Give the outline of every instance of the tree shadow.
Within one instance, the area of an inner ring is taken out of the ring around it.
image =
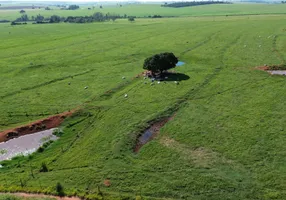
[[[163,73],[162,75],[161,73],[160,80],[165,81],[184,81],[189,79],[190,77],[188,75],[181,73]]]

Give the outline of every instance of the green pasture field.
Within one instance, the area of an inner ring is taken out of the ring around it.
[[[103,9],[99,9],[99,5],[95,5],[95,9],[93,11],[92,6],[81,6],[81,8],[77,10],[61,10],[56,7],[50,7],[54,10],[34,9],[30,9],[26,10],[26,14],[31,17],[40,14],[46,17],[53,15],[58,15],[63,17],[74,16],[88,16],[93,14],[96,12],[110,13],[115,14],[119,14],[122,16],[125,14],[129,16],[146,17],[154,15],[160,15],[166,17],[177,16],[208,16],[231,15],[250,15],[273,14],[286,14],[286,4],[236,4],[214,5],[209,5],[190,7],[178,8],[160,7],[162,6],[157,4],[127,5],[123,5],[122,7],[109,5],[103,5]],[[21,10],[0,10],[0,19],[14,20],[22,15],[18,12]],[[92,10],[88,10],[89,7]]]
[[[132,23],[122,19],[114,22],[83,24],[48,24],[12,26],[8,24],[0,24],[0,123],[1,130],[75,108],[81,108],[75,115],[67,119],[62,126],[64,134],[41,153],[36,153],[26,158],[18,157],[10,161],[3,161],[0,170],[0,191],[5,192],[23,191],[56,194],[55,186],[59,181],[63,186],[66,194],[96,199],[174,199],[214,200],[221,199],[286,199],[286,193],[286,122],[285,100],[286,79],[282,76],[273,76],[254,68],[258,66],[286,63],[286,15],[247,16],[187,17],[155,19],[137,19]],[[187,64],[174,69],[179,74],[151,87],[150,80],[135,77],[143,71],[142,66],[145,58],[154,54],[167,51],[172,52]],[[171,115],[175,116],[161,130],[159,136],[144,146],[137,154],[133,152],[137,136],[148,126],[148,122]],[[39,172],[43,161],[47,166],[50,172]],[[110,186],[103,185],[106,180],[110,180]],[[179,81],[178,86],[174,81]]]

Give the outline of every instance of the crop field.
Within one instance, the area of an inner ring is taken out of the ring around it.
[[[70,110],[78,109],[73,116],[67,118],[61,126],[63,133],[60,138],[41,152],[37,152],[27,157],[17,157],[9,161],[0,162],[0,192],[24,192],[57,194],[56,189],[57,182],[63,186],[65,194],[95,199],[190,199],[198,200],[207,199],[250,199],[286,199],[286,124],[285,97],[286,82],[285,76],[273,76],[264,71],[255,69],[259,66],[277,64],[285,64],[286,54],[286,15],[268,15],[184,17],[184,12],[193,10],[201,15],[208,13],[199,10],[217,6],[223,10],[225,6],[234,6],[232,12],[238,14],[251,11],[241,9],[244,5],[218,5],[194,8],[183,8],[180,17],[156,19],[137,19],[133,22],[123,19],[110,22],[83,24],[66,24],[68,23],[12,26],[8,23],[0,25],[0,131]],[[140,76],[145,58],[161,52],[173,52],[185,64],[174,69],[176,73],[164,81],[150,85],[151,81]],[[160,129],[160,133],[151,141],[142,147],[138,152],[134,152],[137,137],[149,126],[150,122],[172,116],[170,120]],[[262,13],[279,13],[283,6],[279,5],[257,5]],[[49,172],[39,172],[44,162]],[[276,7],[272,12],[268,11],[270,6]],[[215,11],[210,9],[208,15]]]
[[[242,15],[282,14],[286,14],[286,4],[236,4],[214,5],[209,5],[192,7],[174,8],[165,7],[161,7],[161,5],[151,5],[147,4],[137,5],[125,5],[124,3],[122,7],[117,6],[105,5],[104,4],[102,9],[99,8],[99,4],[94,6],[82,6],[77,10],[61,10],[58,8],[53,6],[49,7],[53,10],[44,10],[43,5],[40,5],[41,9],[29,9],[25,10],[27,15],[31,17],[40,14],[45,17],[48,17],[54,15],[58,15],[63,17],[74,16],[88,16],[98,12],[116,14],[123,16],[125,14],[129,16],[146,17],[156,15],[160,15],[166,17],[200,16]],[[14,20],[22,15],[18,12],[22,9],[15,10],[10,8],[6,10],[4,5],[0,11],[0,20]],[[92,10],[88,10],[89,7]]]

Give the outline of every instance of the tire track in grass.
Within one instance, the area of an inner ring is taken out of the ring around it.
[[[89,57],[94,56],[95,53],[98,53],[107,52],[116,48],[113,46],[105,49],[101,49],[93,51],[90,51],[92,52],[85,55],[75,56],[74,56],[66,61],[65,64],[66,65],[70,63],[74,63],[72,62],[76,60],[81,60]],[[148,39],[150,39],[150,35],[149,37],[143,37],[139,39],[134,40],[127,43],[121,44],[121,47],[130,45],[132,43],[138,43],[138,41],[142,41]],[[38,66],[43,67],[51,65],[58,66],[62,66],[62,63],[58,63],[56,60],[55,62],[51,62],[43,64],[39,64]],[[152,37],[158,37],[165,34],[174,33],[171,31],[167,32],[160,34]],[[12,70],[8,72],[12,72],[16,70]],[[56,48],[52,49],[50,50],[53,50],[58,49]],[[20,69],[23,70],[25,70],[25,68]],[[10,58],[12,57],[8,57],[6,58]],[[27,68],[31,67],[29,66],[30,67],[25,67]],[[128,53],[127,57],[129,55]],[[124,55],[125,57],[127,56],[125,55]]]
[[[25,56],[26,55],[30,55],[38,53],[44,52],[61,49],[64,48],[74,46],[79,44],[83,44],[92,41],[97,44],[99,42],[94,39],[96,38],[91,38],[93,39],[90,39],[74,43],[58,47],[49,48],[40,50],[39,51],[27,52],[20,54],[9,56],[4,57],[0,57],[1,59],[5,59],[9,58]],[[164,32],[160,34],[158,34],[154,36],[149,36],[143,37],[129,42],[127,43],[126,41],[125,45],[121,45],[124,46],[130,45],[130,43],[136,43],[143,40],[149,39],[152,37],[157,37],[165,34],[172,33],[174,32],[172,31],[168,31],[170,32]],[[94,55],[94,53],[102,51],[102,50],[97,50],[92,53],[93,54],[88,54],[87,57],[91,55]],[[115,48],[116,47],[113,47],[109,48],[105,49],[107,50],[103,50],[104,51],[108,51]],[[117,29],[112,29],[112,31],[115,30],[120,29],[122,28],[115,28]],[[126,29],[125,27],[124,31]],[[182,28],[181,30],[183,30]],[[102,32],[104,32],[103,30]],[[97,31],[96,33],[98,33]]]
[[[87,70],[87,71],[75,74],[62,77],[57,78],[40,84],[28,87],[22,88],[21,89],[21,90],[16,91],[0,96],[0,97],[2,100],[8,97],[10,97],[23,92],[23,91],[27,91],[39,88],[45,86],[46,86],[50,84],[65,80],[66,79],[73,77],[75,77],[83,75],[91,72],[95,70],[93,69],[89,70]]]
[[[209,74],[199,86],[195,90],[193,89],[186,93],[183,97],[188,97],[195,94],[200,91],[200,90],[211,82],[219,73],[222,69],[223,68],[215,68],[213,71],[213,73]],[[175,111],[179,109],[182,105],[188,98],[182,98],[182,100],[179,100],[172,109],[172,111]],[[76,137],[68,147],[67,150],[62,153],[64,153],[69,150],[78,139],[79,137],[78,138]],[[88,127],[84,127],[81,132],[83,133],[87,131],[85,130],[88,129],[92,126],[93,123],[90,123]],[[69,168],[69,170],[78,168],[80,167],[75,167],[77,168]],[[196,49],[197,48],[202,45],[197,45]],[[85,166],[85,168],[89,167],[90,166]],[[126,172],[129,173],[130,173],[130,171]],[[167,111],[170,110],[169,108]],[[58,155],[57,160],[59,157]],[[58,170],[53,170],[56,171]]]
[[[78,76],[86,74],[95,70],[88,70],[88,71],[73,75],[71,75],[55,79],[41,84],[37,85],[31,87],[23,88],[20,90],[0,96],[1,99],[3,99],[17,94],[23,91],[28,90],[35,89],[41,87],[60,81],[70,78],[72,76]],[[214,35],[209,38],[208,39],[198,43],[194,47],[190,48],[183,52],[183,54],[187,52],[191,51],[207,43]],[[87,55],[77,57],[73,57],[75,58],[69,60],[71,63],[71,61],[80,59],[88,57],[94,55],[95,52],[101,51],[103,50],[98,50],[96,51],[91,53]],[[170,32],[160,34],[155,36],[156,37],[166,34],[174,32],[172,31],[168,31]],[[139,39],[142,40],[148,39],[151,37],[146,37]],[[113,46],[112,48],[108,48],[107,51],[114,49]],[[133,42],[138,42],[138,40],[134,40]],[[51,64],[53,63],[49,63],[49,65]],[[119,65],[121,64],[117,64],[115,65]],[[54,63],[56,63],[55,61]],[[125,64],[124,62],[123,64]]]
[[[187,53],[191,51],[196,49],[197,48],[198,48],[203,45],[207,43],[211,40],[212,36],[203,41],[198,43],[192,47],[187,49],[180,53],[182,54],[179,55],[183,55],[182,56]]]
[[[62,77],[57,78],[40,84],[28,87],[22,88],[21,89],[21,90],[16,91],[0,96],[1,101],[2,100],[8,97],[10,97],[14,95],[18,94],[22,92],[31,90],[46,86],[54,83],[68,79],[72,77],[82,76],[83,75],[87,74],[96,70],[97,69],[92,69],[79,73]],[[123,65],[121,64],[131,63],[129,62],[121,62],[123,63],[118,63],[112,66]]]
[[[123,84],[122,86],[117,87],[113,93],[112,92],[111,96],[117,92],[122,90],[123,89],[130,84],[129,83],[128,81],[127,84]],[[199,43],[193,47],[191,48],[193,49],[188,49],[188,51],[194,50],[195,49],[201,46],[207,42],[203,41]],[[69,146],[69,148],[62,153],[64,153],[69,150],[78,139],[78,137],[76,137]],[[92,122],[88,127],[86,127],[81,131],[80,132],[82,133],[86,131],[86,129],[87,129],[92,126]],[[137,87],[138,86],[140,85],[138,84],[135,85],[135,86],[130,89],[131,90]],[[98,97],[103,97],[105,94],[101,95]],[[206,84],[206,81],[204,81],[203,84]],[[181,99],[184,101],[185,101],[185,98]],[[30,87],[32,89],[36,87]],[[92,102],[90,101],[86,103]],[[92,99],[95,100],[95,98]],[[56,161],[58,159],[57,157]],[[88,73],[90,72],[85,72]],[[68,78],[70,77],[69,75]],[[209,78],[211,78],[210,76]]]
[[[277,57],[281,62],[281,64],[284,64],[285,62],[285,60],[281,53],[278,51],[277,45],[277,41],[278,37],[285,36],[283,35],[279,34],[281,35],[274,35],[272,46],[272,51],[274,51]]]
[[[222,70],[222,69],[226,67],[224,63],[224,58],[226,53],[229,48],[236,44],[239,39],[240,39],[242,35],[240,33],[233,41],[225,46],[221,51],[220,62],[219,67],[214,68],[212,72],[208,75],[205,78],[197,87],[190,90],[184,95],[174,103],[174,105],[166,109],[155,117],[154,119],[148,122],[149,126],[147,127],[143,127],[139,128],[136,132],[134,130],[133,136],[128,135],[128,137],[132,138],[136,138],[135,141],[129,143],[135,145],[130,149],[135,149],[138,143],[140,142],[139,139],[143,132],[144,132],[151,127],[154,123],[172,116],[186,103],[188,103],[188,100],[193,97],[202,90],[214,80],[219,74]],[[156,129],[160,129],[159,130],[164,127],[166,123],[164,123],[164,124]],[[197,48],[202,45],[197,45],[196,49]],[[149,140],[145,145],[146,144],[152,140]],[[134,152],[137,153],[139,152]]]
[[[82,37],[84,32],[82,33],[76,34],[63,37],[57,38],[52,39],[54,40],[62,40],[72,38],[79,36]],[[6,48],[1,48],[5,50],[12,48],[19,47],[24,47],[28,45],[26,44],[22,45],[20,45],[10,46]],[[109,29],[101,31],[97,31],[96,33],[100,33],[108,31],[114,31],[119,29],[121,28],[116,28],[112,29]],[[50,43],[52,38],[46,41],[42,41],[41,44],[43,44]],[[35,42],[33,43],[29,43],[29,45],[39,44],[37,43],[39,42]],[[1,57],[1,59],[6,58],[10,58],[8,57]],[[79,43],[83,43],[81,42],[76,42],[78,43],[74,43],[74,45]],[[16,57],[23,55],[21,54],[17,55],[14,56],[18,56]],[[67,45],[63,47],[69,46],[70,45]],[[93,38],[92,40],[94,40]],[[48,48],[47,50],[49,50]],[[32,53],[34,53],[33,51]],[[28,52],[27,54],[29,54]]]
[[[192,96],[193,97],[212,81],[226,66],[224,61],[225,59],[225,55],[228,49],[230,48],[238,42],[242,35],[240,33],[240,35],[236,37],[234,41],[224,47],[221,52],[221,56],[219,56],[220,63],[218,67],[215,68],[211,74],[207,75],[205,79],[197,88],[198,89],[191,89],[195,91],[189,93],[193,93],[192,94],[190,97]]]

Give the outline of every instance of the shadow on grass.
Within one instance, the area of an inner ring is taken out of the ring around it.
[[[188,75],[181,73],[164,73],[163,75],[162,73],[161,79],[165,81],[184,81],[189,79],[190,77]],[[164,78],[167,77],[169,78]]]

